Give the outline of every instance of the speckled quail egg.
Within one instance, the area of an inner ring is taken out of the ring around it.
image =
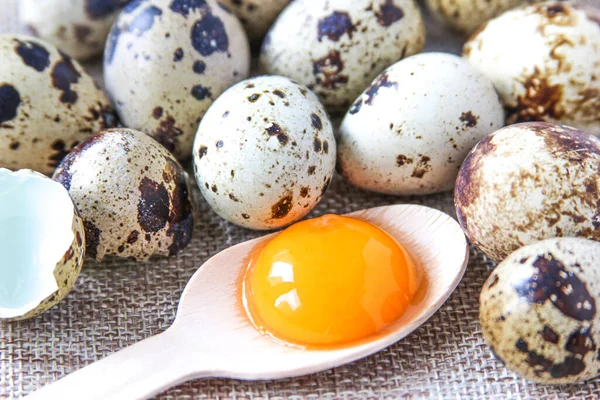
[[[528,0],[426,0],[426,5],[436,19],[447,24],[456,31],[462,34],[468,35],[474,32],[489,20],[508,10],[528,1]],[[529,0],[531,2],[535,0]]]
[[[513,251],[527,244],[552,237],[575,236],[600,240],[600,194],[600,175],[597,170],[600,163],[600,139],[570,127],[541,122],[532,122],[509,126],[486,137],[470,152],[460,169],[455,188],[455,203],[458,219],[468,238],[481,250],[493,260],[500,261]]]
[[[154,137],[179,159],[185,159],[191,156],[194,137],[201,119],[210,105],[224,90],[248,76],[250,64],[249,45],[245,32],[236,17],[214,0],[135,0],[123,9],[112,28],[106,46],[104,62],[104,75],[107,89],[125,126],[142,131]]]
[[[483,336],[496,354],[511,370],[531,380],[542,383],[576,383],[597,376],[600,371],[600,362],[597,351],[600,340],[600,318],[597,307],[600,307],[600,243],[582,238],[554,238],[528,245],[512,253],[494,270],[483,287],[480,298],[480,319]]]
[[[0,253],[3,257],[0,266],[0,320],[16,320],[30,318],[40,314],[55,305],[67,295],[75,283],[82,267],[85,253],[85,241],[83,224],[67,192],[61,185],[42,175],[30,170],[21,170],[14,172],[0,167]]]
[[[31,169],[50,175],[64,156],[76,145],[97,131],[116,125],[116,120],[109,102],[105,96],[95,85],[92,79],[79,64],[53,46],[37,39],[18,35],[0,35],[0,167],[12,169]]]
[[[287,76],[305,85],[315,92],[329,111],[334,114],[343,113],[371,81],[388,66],[405,57],[420,52],[423,48],[425,39],[423,20],[419,9],[414,0],[333,0],[322,2],[307,0],[295,0],[282,12],[264,40],[260,58],[261,68],[268,73]]]
[[[20,21],[35,35],[53,44],[74,58],[81,60],[85,60],[102,54],[106,38],[111,26],[119,11],[129,0],[20,0]]]
[[[291,0],[222,0],[222,3],[228,6],[233,11],[243,24],[250,40],[254,42],[262,40],[266,33],[281,11],[289,4]]]
[[[512,10],[491,21],[464,46],[464,57],[493,82],[509,112],[508,123],[540,120],[570,125],[594,135],[600,135],[600,17],[588,8],[568,3],[550,1]]]
[[[305,215],[320,201],[330,182],[335,168],[336,147],[331,124],[326,112],[315,95],[305,87],[284,77],[264,76],[242,82],[231,88],[215,101],[200,124],[194,144],[194,165],[196,180],[206,200],[220,216],[236,224],[253,229],[273,229],[293,223]]]
[[[83,220],[87,239],[87,255],[101,261],[107,254],[144,261],[154,254],[165,255],[175,255],[190,242],[193,230],[193,220],[191,195],[186,174],[173,156],[156,141],[144,133],[128,129],[114,129],[101,132],[75,148],[63,161],[57,169],[54,178],[67,189]]]
[[[504,111],[491,82],[460,57],[443,53],[426,53],[413,56],[396,63],[381,74],[376,79],[355,102],[343,120],[338,141],[338,163],[340,171],[350,183],[361,188],[378,192],[399,195],[434,193],[451,189],[454,185],[457,174],[463,160],[478,141],[488,134],[502,127],[504,123]]]

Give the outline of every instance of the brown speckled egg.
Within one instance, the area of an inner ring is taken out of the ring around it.
[[[493,260],[500,261],[513,251],[532,242],[552,237],[575,236],[600,240],[600,173],[600,139],[570,127],[541,122],[532,122],[508,126],[484,138],[469,154],[460,169],[455,188],[455,203],[458,219],[468,239]]]
[[[465,35],[471,34],[492,18],[498,16],[503,12],[508,10],[528,1],[528,0],[426,0],[425,3],[436,19],[445,23],[458,32]],[[536,0],[529,0],[531,2]]]
[[[215,101],[200,124],[194,144],[194,164],[196,180],[205,199],[220,216],[238,225],[254,229],[272,229],[291,224],[304,216],[321,200],[333,176],[336,154],[336,146],[331,123],[325,110],[314,94],[305,87],[287,78],[275,76],[264,76],[241,82],[228,90]]]
[[[291,0],[222,0],[222,2],[230,8],[238,17],[244,26],[250,40],[254,42],[262,40],[266,33],[281,11],[289,4]]]
[[[508,123],[540,120],[570,125],[594,135],[600,135],[600,12],[590,7],[579,6],[569,2],[548,1],[509,11],[492,20],[464,45],[464,57],[493,82],[508,112]]]
[[[17,35],[0,35],[0,167],[12,169],[30,169],[50,175],[65,155],[75,146],[100,130],[115,126],[116,120],[109,102],[105,95],[96,87],[92,79],[79,64],[50,44],[30,37]]]
[[[101,132],[75,148],[60,164],[53,178],[67,189],[84,221],[87,243],[87,255],[101,261],[107,255],[144,260],[155,254],[164,255],[175,255],[190,242],[193,229],[193,221],[191,197],[186,174],[174,157],[155,140],[141,132],[128,129],[113,129]]]
[[[81,60],[85,60],[102,54],[106,38],[112,24],[121,8],[131,0],[19,0],[21,22],[35,35],[53,44],[74,58]]]
[[[21,170],[14,172],[0,167],[0,253],[2,257],[0,264],[0,320],[20,320],[34,317],[44,312],[58,303],[70,292],[76,281],[82,268],[85,254],[84,226],[66,190],[59,184],[45,176],[30,170]]]
[[[360,93],[386,68],[401,59],[419,52],[423,49],[425,38],[424,26],[420,11],[414,0],[332,0],[326,1],[294,0],[281,14],[267,35],[263,44],[260,61],[262,69],[268,73],[290,77],[313,90],[331,113],[343,114]]]
[[[104,76],[107,90],[124,125],[144,132],[154,137],[179,159],[189,159],[192,153],[193,140],[200,121],[212,102],[225,90],[248,76],[250,67],[250,51],[247,37],[240,22],[227,7],[222,7],[217,0],[135,0],[126,6],[119,15],[110,32],[104,55]]]
[[[484,285],[480,297],[480,319],[483,336],[494,352],[511,370],[533,381],[552,384],[580,382],[597,376],[600,371],[600,360],[597,353],[600,341],[600,243],[582,238],[554,238],[528,245],[514,252],[496,267]]]

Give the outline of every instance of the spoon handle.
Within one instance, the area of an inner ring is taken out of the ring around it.
[[[25,398],[31,400],[140,400],[149,398],[177,384],[192,378],[204,377],[202,373],[198,374],[196,370],[189,371],[191,363],[183,343],[173,330],[169,329],[163,333],[141,341],[77,371],[62,379],[41,389]],[[198,364],[198,359],[194,358],[193,364]]]

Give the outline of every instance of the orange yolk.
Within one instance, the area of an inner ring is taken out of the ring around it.
[[[401,246],[389,235],[375,225],[356,219],[334,215],[326,215],[319,218],[300,222],[286,229],[271,240],[252,259],[244,280],[244,302],[251,319],[260,330],[285,341],[302,345],[336,345],[363,339],[378,332],[398,319],[408,306],[417,289],[414,264]]]

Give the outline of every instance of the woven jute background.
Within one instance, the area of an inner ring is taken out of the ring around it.
[[[151,260],[144,263],[116,261],[100,264],[88,260],[72,293],[61,303],[42,316],[29,321],[0,325],[0,398],[18,398],[135,342],[165,330],[173,321],[178,300],[188,279],[209,257],[230,246],[260,235],[222,221],[208,206],[196,191],[197,212],[194,240],[178,257]],[[480,288],[494,265],[473,248],[466,275],[452,296],[431,319],[411,335],[381,352],[352,364],[301,378],[273,381],[251,382],[222,379],[199,380],[179,386],[158,397],[162,400],[218,399],[415,398],[545,398],[582,398],[595,399],[600,397],[600,379],[578,385],[560,386],[537,385],[518,378],[495,360],[482,338],[478,321],[478,299]],[[343,213],[386,204],[411,203],[423,204],[454,215],[451,193],[424,197],[400,198],[366,193],[351,187],[337,175],[330,189],[311,216],[327,213]],[[459,51],[461,42],[434,23],[429,23],[428,50]],[[16,0],[0,0],[0,32],[19,32]],[[99,77],[98,65],[89,65],[95,76]]]

